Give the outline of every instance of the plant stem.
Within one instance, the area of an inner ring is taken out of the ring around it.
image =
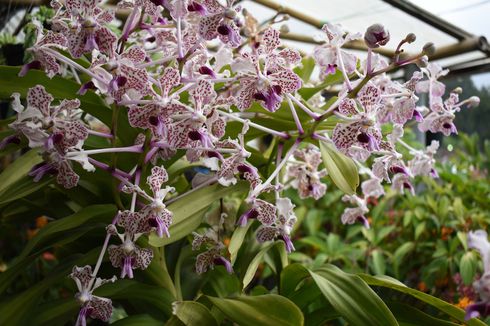
[[[287,98],[291,99],[291,100],[295,103],[306,113],[307,113],[312,119],[317,120],[319,117],[320,116],[312,111],[292,95],[291,94],[287,94]]]
[[[46,46],[42,46],[43,51],[47,52],[60,61],[65,63],[75,68],[91,77],[96,80],[105,85],[107,85],[107,83],[104,79],[90,71],[74,61],[64,56],[58,52]]]
[[[298,116],[293,104],[290,98],[288,96],[287,98],[288,104],[290,108],[292,115],[298,130],[299,134],[302,135],[304,134],[304,131]]]
[[[163,283],[166,289],[170,291],[173,296],[173,297],[177,299],[177,292],[173,281],[169,273],[168,268],[166,263],[165,252],[164,246],[161,247],[157,249],[160,251],[160,267],[162,268],[163,274],[162,272]]]
[[[101,132],[96,131],[94,130],[90,130],[89,128],[88,133],[91,135],[98,136],[100,137],[112,139],[113,137],[113,135]]]
[[[276,168],[266,181],[258,186],[254,189],[251,195],[251,197],[255,197],[259,195],[261,191],[265,189],[272,181],[284,166],[294,152],[300,144],[301,140],[299,137],[294,143],[286,154],[281,162],[276,167]]]
[[[232,120],[233,120],[244,123],[248,123],[250,127],[252,127],[278,137],[285,139],[289,139],[290,137],[287,133],[274,130],[268,128],[244,119],[238,117],[232,114],[217,110],[218,113]]]
[[[70,152],[66,153],[67,157],[74,156],[75,156],[82,153],[87,155],[91,155],[107,153],[119,153],[123,152],[128,153],[139,153],[143,152],[143,148],[139,145],[133,145],[135,146],[122,147],[110,148],[106,148],[91,150],[85,150]]]

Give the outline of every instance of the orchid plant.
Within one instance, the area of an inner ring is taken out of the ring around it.
[[[342,199],[352,205],[339,217],[344,224],[361,223],[369,229],[369,200],[384,195],[383,184],[389,184],[401,194],[415,195],[413,180],[418,175],[438,176],[434,166],[437,141],[423,149],[413,148],[403,140],[405,126],[447,135],[458,133],[453,121],[458,111],[478,104],[479,98],[459,99],[460,88],[448,92],[438,79],[448,73],[436,63],[427,63],[434,46],[426,43],[418,54],[403,56],[403,46],[417,38],[411,33],[400,40],[393,58],[382,57],[376,50],[390,41],[390,33],[378,23],[367,29],[363,37],[368,54],[362,58],[342,48],[344,44],[362,37],[329,22],[322,28],[325,43],[316,47],[311,57],[281,43],[281,25],[288,17],[272,19],[261,24],[232,0],[124,0],[116,7],[129,13],[120,29],[114,13],[97,0],[51,2],[55,12],[48,29],[36,20],[37,41],[28,50],[34,58],[13,75],[8,68],[0,79],[4,95],[10,78],[27,87],[10,94],[16,117],[8,125],[12,132],[1,141],[2,149],[19,148],[31,149],[4,172],[3,178],[15,170],[25,171],[33,180],[9,179],[2,188],[2,204],[13,204],[44,189],[66,189],[60,193],[74,217],[67,218],[78,226],[77,218],[89,220],[100,213],[89,204],[112,203],[99,208],[105,216],[105,236],[99,236],[101,248],[72,265],[71,277],[77,285],[78,316],[75,325],[87,325],[89,319],[111,320],[114,302],[102,292],[117,293],[117,284],[130,284],[119,279],[154,280],[173,304],[173,310],[161,317],[169,325],[219,324],[226,319],[242,325],[302,325],[321,301],[332,314],[321,319],[343,318],[353,325],[398,325],[398,318],[366,283],[403,290],[398,283],[371,277],[350,275],[330,265],[314,271],[288,263],[286,254],[294,251],[294,231],[298,220],[293,202],[283,194],[285,189],[295,188],[301,198],[321,199],[328,190],[325,181],[328,176],[345,195]],[[274,293],[248,297],[242,293],[201,290],[186,296],[182,276],[183,261],[192,256],[195,262],[194,275],[207,274],[238,280],[246,293],[263,258],[281,279]],[[51,232],[69,230],[58,217],[34,238],[8,276],[11,282],[21,271],[17,269],[40,243],[48,245]],[[390,72],[411,65],[419,67],[406,82],[390,79]],[[301,302],[312,281],[325,298]],[[192,249],[171,258],[164,250],[176,250],[175,244]],[[18,306],[2,318],[24,321],[15,311],[24,307]],[[131,310],[118,301],[116,309],[130,316]],[[448,309],[451,317],[463,320],[461,312]],[[351,295],[359,306],[347,307]],[[409,157],[400,154],[399,148],[408,149]],[[98,276],[102,270],[111,277],[103,279]],[[45,322],[54,316],[41,314]],[[433,304],[446,312],[443,303]],[[140,320],[151,324],[151,316]],[[245,257],[255,251],[252,260]],[[351,294],[339,297],[339,291]],[[86,192],[91,199],[82,199]],[[98,192],[97,187],[110,190]]]

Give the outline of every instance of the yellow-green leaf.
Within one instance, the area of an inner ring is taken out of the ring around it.
[[[354,194],[359,184],[359,178],[358,169],[353,160],[338,151],[332,145],[320,140],[320,148],[324,164],[330,177],[340,190],[347,194]]]

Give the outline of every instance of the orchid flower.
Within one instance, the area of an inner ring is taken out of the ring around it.
[[[74,266],[70,276],[76,283],[78,291],[75,296],[81,307],[75,326],[85,326],[87,317],[94,319],[99,319],[105,322],[109,321],[113,311],[112,302],[110,299],[97,296],[92,294],[94,290],[102,285],[116,280],[115,276],[107,280],[99,278],[94,279],[92,275],[92,267],[88,265],[83,267]]]
[[[277,213],[275,221],[270,224],[264,224],[259,227],[256,234],[257,240],[261,243],[273,240],[277,238],[285,242],[286,250],[289,253],[295,250],[294,246],[291,240],[290,235],[293,227],[297,220],[293,210],[294,206],[289,198],[278,198],[276,201]]]
[[[323,69],[323,73],[328,75],[334,73],[338,69],[348,74],[352,73],[356,70],[357,58],[355,55],[349,53],[341,48],[347,42],[361,38],[361,34],[355,33],[357,34],[345,33],[340,25],[327,23],[322,27],[322,31],[326,34],[326,43],[315,48],[314,51],[314,57],[318,65]]]
[[[263,102],[262,106],[269,111],[273,112],[278,110],[285,94],[293,93],[301,87],[303,81],[288,67],[295,64],[300,60],[300,56],[294,51],[281,51],[276,53],[276,49],[280,44],[279,31],[270,28],[265,31],[257,49],[252,53],[245,54],[232,65],[232,69],[240,75],[240,90],[237,96],[237,105],[240,110],[247,110],[255,99]]]
[[[135,244],[137,239],[142,235],[151,231],[151,228],[148,217],[139,212],[124,211],[119,213],[119,217],[117,225],[125,229],[123,234],[118,233],[115,227],[107,231],[118,236],[121,241],[121,245],[110,245],[108,248],[109,257],[113,266],[117,268],[121,268],[121,278],[133,278],[133,269],[146,269],[150,263],[153,257],[153,250],[146,248],[141,248]]]
[[[307,148],[295,151],[294,156],[296,160],[288,163],[288,167],[287,174],[290,179],[292,179],[292,187],[298,190],[300,198],[304,198],[311,197],[317,200],[325,195],[327,186],[319,180],[328,174],[325,169],[321,170],[318,170],[319,166],[322,162],[321,154],[317,147],[310,145]]]

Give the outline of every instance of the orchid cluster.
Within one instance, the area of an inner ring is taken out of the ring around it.
[[[68,0],[64,2],[53,0],[52,5],[57,12],[48,31],[39,26],[37,42],[30,50],[34,60],[23,67],[20,74],[24,77],[30,69],[42,69],[50,77],[60,74],[71,75],[80,85],[79,98],[92,91],[102,98],[113,111],[113,123],[102,130],[94,128],[94,119],[83,112],[78,99],[64,100],[53,106],[54,99],[41,84],[31,88],[27,95],[27,106],[21,105],[20,94],[13,94],[13,105],[18,117],[10,126],[16,133],[2,142],[2,146],[28,139],[28,147],[38,150],[44,161],[29,172],[36,182],[46,175],[54,175],[58,184],[66,188],[76,187],[80,179],[77,164],[87,171],[106,170],[120,183],[118,191],[131,197],[129,208],[122,208],[107,229],[107,235],[96,266],[75,267],[71,276],[78,285],[81,308],[77,324],[85,325],[86,316],[108,321],[112,308],[110,300],[92,295],[92,291],[105,282],[96,276],[106,251],[113,266],[121,269],[120,278],[133,278],[133,270],[147,268],[153,257],[153,249],[140,247],[138,239],[153,232],[159,237],[171,237],[173,214],[168,205],[194,191],[216,183],[225,188],[244,181],[249,185],[245,211],[235,222],[240,228],[258,219],[256,237],[259,242],[282,240],[288,252],[294,251],[291,235],[296,221],[293,202],[282,193],[288,187],[296,188],[301,198],[320,199],[327,191],[325,177],[332,172],[323,165],[319,142],[329,144],[358,167],[360,173],[369,176],[361,185],[361,194],[345,195],[344,200],[354,206],[346,209],[341,218],[346,225],[361,221],[368,228],[368,199],[384,195],[383,181],[398,191],[414,194],[413,177],[420,175],[438,176],[434,168],[437,141],[423,150],[413,148],[402,139],[405,125],[417,125],[420,131],[442,132],[445,136],[457,132],[453,120],[459,109],[479,104],[477,97],[459,101],[460,90],[453,90],[444,101],[445,87],[438,79],[446,74],[436,63],[427,63],[427,56],[434,48],[427,44],[420,53],[410,57],[401,57],[403,44],[416,41],[412,33],[401,41],[391,62],[375,53],[375,49],[389,42],[389,33],[380,25],[371,26],[363,37],[368,49],[367,58],[360,58],[341,47],[348,42],[361,38],[360,34],[349,34],[339,25],[327,24],[322,28],[326,42],[315,49],[313,57],[320,70],[321,83],[337,73],[343,77],[338,93],[328,101],[319,93],[311,99],[301,96],[304,81],[294,71],[303,64],[299,51],[283,46],[275,21],[252,25],[254,20],[242,18],[243,11],[230,0],[223,3],[217,0],[129,0],[120,2],[117,7],[130,12],[120,32],[114,33],[116,23],[114,14],[97,1]],[[193,249],[206,248],[196,258],[196,272],[203,273],[217,265],[224,265],[229,273],[234,272],[218,230],[221,225],[203,234],[194,233]],[[205,173],[198,173],[193,177],[191,190],[178,193],[169,178],[167,162],[179,160],[202,166]],[[250,142],[252,133],[273,136],[272,172],[257,168],[251,159],[257,145]],[[129,171],[92,157],[103,153],[130,153],[139,157],[139,163]],[[118,147],[117,131],[118,114],[125,115],[130,125],[139,132],[130,145]],[[390,80],[389,71],[414,63],[421,67],[406,83]],[[88,149],[85,143],[89,136],[106,138],[113,147]],[[278,113],[289,114],[290,127],[277,130],[274,123]],[[428,93],[428,105],[419,104],[419,95]],[[151,169],[144,186],[139,184],[149,165]],[[400,148],[409,150],[408,159],[399,152]],[[334,121],[333,130],[322,122]],[[109,245],[112,236],[119,239],[118,243]]]

